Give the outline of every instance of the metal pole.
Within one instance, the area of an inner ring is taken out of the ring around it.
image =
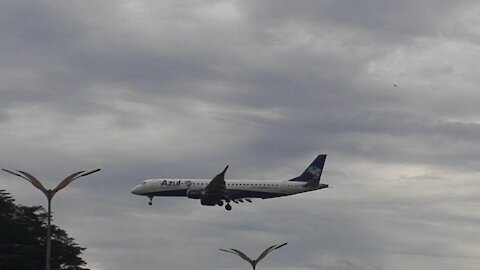
[[[47,228],[46,251],[46,270],[50,270],[51,248],[51,201],[52,197],[47,195],[48,203],[48,211]]]

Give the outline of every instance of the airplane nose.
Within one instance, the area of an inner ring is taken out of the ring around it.
[[[137,195],[141,195],[140,188],[142,187],[139,185],[135,186],[131,191],[131,193]]]

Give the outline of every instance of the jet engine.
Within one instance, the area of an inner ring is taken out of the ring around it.
[[[201,199],[203,196],[203,191],[199,189],[188,189],[186,192],[187,197],[191,199]]]
[[[203,205],[212,206],[219,204],[220,201],[216,198],[214,197],[210,197],[202,196],[201,200],[201,204]]]

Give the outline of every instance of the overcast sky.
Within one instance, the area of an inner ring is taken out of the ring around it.
[[[260,263],[260,269],[309,270],[332,270],[477,269],[480,262],[480,75],[480,5],[479,1],[319,1],[74,1],[4,1],[0,3],[0,164],[1,168],[25,170],[40,178],[50,188],[75,171],[102,168],[102,172],[83,178],[57,194],[53,201],[54,221],[87,249],[83,257],[91,270],[165,269],[170,270],[213,269],[249,269],[239,257],[219,252],[218,248],[237,248],[253,256],[271,244],[289,242]],[[253,204],[234,205],[230,213],[219,207],[202,207],[198,201],[181,198],[155,198],[153,206],[148,206],[146,198],[129,194],[131,187],[148,178],[212,178],[228,164],[227,179],[266,179],[285,180],[298,176],[319,153],[329,154],[322,180],[331,185],[331,189],[271,200],[254,200]],[[43,195],[26,182],[2,172],[0,187],[11,193],[20,205],[47,205]]]

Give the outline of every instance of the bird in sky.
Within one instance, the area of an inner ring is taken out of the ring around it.
[[[288,244],[286,243],[282,243],[284,244],[277,245],[273,245],[264,250],[258,257],[257,259],[253,259],[249,258],[246,254],[236,249],[231,248],[227,250],[228,249],[219,249],[222,251],[229,253],[235,254],[239,256],[246,261],[249,262],[252,267],[253,270],[255,270],[257,265],[265,256],[271,252],[284,246]]]

